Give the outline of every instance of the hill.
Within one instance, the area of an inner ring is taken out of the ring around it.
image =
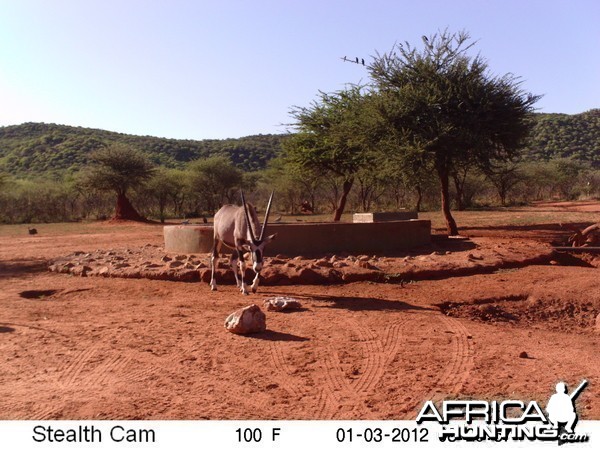
[[[91,152],[113,142],[125,143],[144,151],[154,163],[168,167],[181,167],[188,161],[215,155],[227,155],[235,165],[246,171],[253,171],[265,168],[269,160],[280,154],[282,141],[287,135],[257,135],[235,139],[213,140],[182,140],[130,135],[102,130],[41,123],[26,123],[21,125],[0,127],[0,170],[18,177],[24,177],[39,174],[62,176],[66,173],[76,172],[87,164]],[[595,109],[574,115],[560,114],[534,114],[535,123],[524,155],[526,159],[534,161],[568,157],[591,163],[595,167],[600,167],[600,109]]]
[[[155,164],[170,167],[182,167],[187,161],[217,155],[227,155],[235,165],[245,170],[250,171],[264,168],[269,160],[279,153],[281,141],[286,135],[257,135],[235,139],[213,140],[182,140],[130,135],[96,129],[39,123],[26,123],[21,125],[0,127],[0,169],[11,174],[19,177],[43,173],[47,175],[75,172],[87,164],[90,153],[108,144],[118,142],[128,144],[146,153]]]
[[[532,131],[526,154],[530,160],[548,160],[558,158],[572,158],[590,163],[595,167],[600,167],[600,109],[593,109],[586,112],[574,115],[560,114],[535,114],[535,125]]]

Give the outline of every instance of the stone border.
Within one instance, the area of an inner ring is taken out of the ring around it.
[[[372,255],[330,255],[318,258],[299,256],[292,258],[281,255],[265,258],[265,266],[261,274],[261,284],[268,285],[319,284],[334,284],[363,281],[390,283],[401,283],[413,280],[436,279],[493,272],[497,270],[536,264],[556,263],[552,247],[532,241],[523,241],[519,251],[513,250],[509,244],[497,244],[489,247],[468,243],[476,250],[455,249],[445,251],[438,246],[436,251],[431,251],[434,247],[424,247],[421,252],[411,255],[391,257]],[[100,250],[88,253],[76,252],[51,262],[49,266],[50,271],[78,276],[94,276],[196,282],[210,282],[209,254],[176,254],[165,252],[163,248],[148,244],[140,248]],[[220,259],[216,274],[218,284],[234,284],[234,276],[226,256]],[[254,274],[248,269],[247,279]]]

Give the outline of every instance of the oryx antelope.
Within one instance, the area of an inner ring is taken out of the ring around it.
[[[259,275],[263,265],[263,255],[265,246],[275,238],[275,234],[264,237],[273,196],[273,191],[269,199],[262,228],[261,228],[255,208],[246,202],[242,190],[241,195],[243,206],[225,205],[214,215],[214,242],[211,257],[211,290],[216,290],[215,269],[222,244],[233,250],[230,263],[235,276],[237,285],[243,294],[248,294],[247,286],[244,281],[245,264],[243,255],[247,252],[251,253],[252,265],[255,275],[251,288],[253,294],[257,290],[259,282]],[[240,277],[238,274],[236,266],[239,266]],[[260,229],[260,235],[256,236]]]

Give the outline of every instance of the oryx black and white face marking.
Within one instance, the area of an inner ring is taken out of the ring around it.
[[[232,258],[232,269],[236,262],[239,266],[240,278],[234,268],[234,272],[237,284],[243,294],[248,294],[247,286],[244,282],[244,253],[250,253],[252,262],[252,268],[255,273],[255,277],[251,286],[252,292],[256,292],[259,281],[259,274],[263,267],[263,259],[265,246],[275,238],[275,234],[270,236],[264,237],[273,195],[270,196],[265,215],[264,223],[261,227],[254,207],[246,202],[242,191],[242,206],[224,205],[217,213],[214,218],[214,244],[211,259],[211,289],[216,291],[216,282],[214,277],[216,261],[222,244],[234,249],[234,254]],[[257,239],[257,230],[261,231]]]
[[[260,272],[263,264],[262,251],[261,245],[255,247],[253,251],[251,252],[253,264],[253,270],[256,272]]]

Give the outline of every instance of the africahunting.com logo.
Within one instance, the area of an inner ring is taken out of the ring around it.
[[[534,400],[528,403],[518,400],[495,401],[467,400],[444,400],[439,410],[431,399],[425,403],[416,420],[417,424],[428,422],[436,422],[443,426],[439,437],[440,441],[456,442],[461,440],[470,441],[521,441],[525,440],[558,441],[559,445],[569,442],[589,442],[589,435],[575,433],[575,426],[578,419],[575,402],[580,393],[587,385],[587,380],[583,380],[576,389],[569,394],[566,384],[562,382],[556,383],[556,390],[547,403],[545,411]]]

